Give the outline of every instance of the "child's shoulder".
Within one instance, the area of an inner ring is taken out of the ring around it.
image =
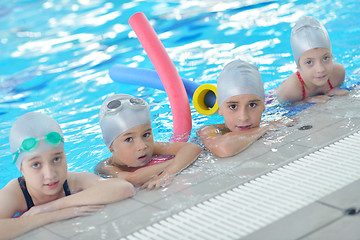
[[[198,129],[196,133],[198,137],[214,137],[220,135],[222,135],[230,131],[229,130],[225,125],[226,124],[215,124],[213,125],[208,125],[204,126],[199,129]]]
[[[345,76],[345,69],[343,65],[339,63],[334,63],[333,73],[331,78],[330,80],[333,84],[335,88],[335,86],[339,86],[343,83]]]
[[[276,90],[275,93],[276,96],[280,102],[289,102],[298,101],[303,99],[303,92],[302,90],[303,86],[296,73],[292,73],[288,78],[284,80]]]
[[[17,211],[25,211],[26,203],[17,178],[12,180],[5,186],[5,187],[0,190],[0,208],[2,209],[1,214],[3,214],[3,213],[9,217],[13,216]],[[6,210],[6,213],[2,212]]]
[[[183,142],[154,142],[154,149],[153,154],[155,155],[168,154],[173,152],[171,151],[175,148],[179,148],[178,147],[183,144]]]
[[[104,168],[105,166],[112,165],[109,160],[110,160],[110,158],[106,158],[108,159],[105,159],[97,163],[95,167],[95,170],[94,170],[97,175],[96,171],[98,171],[100,169]]]
[[[103,178],[108,178],[117,177],[118,173],[121,172],[125,172],[129,171],[129,167],[119,165],[115,165],[111,160],[112,157],[110,157],[97,163],[94,169],[94,173],[99,176]]]
[[[0,190],[3,192],[7,192],[7,194],[15,193],[19,191],[21,191],[20,185],[18,181],[18,178],[14,178],[16,179],[12,179],[6,186],[5,184],[5,187]]]

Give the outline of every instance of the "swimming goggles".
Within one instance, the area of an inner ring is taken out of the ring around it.
[[[135,109],[140,109],[146,107],[147,105],[146,101],[140,98],[131,98],[127,99],[117,99],[110,101],[107,105],[107,111],[110,112],[117,112],[121,110],[124,104],[125,103]]]
[[[62,136],[57,132],[50,132],[43,137],[41,138],[36,138],[32,137],[24,139],[18,150],[11,155],[15,155],[15,157],[13,162],[14,164],[17,160],[21,152],[30,152],[36,149],[38,145],[40,140],[44,140],[49,144],[55,146],[59,145],[61,143],[59,142],[64,142],[64,140]]]

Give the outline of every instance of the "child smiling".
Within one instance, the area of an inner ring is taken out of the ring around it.
[[[292,74],[285,80],[281,84],[276,91],[276,95],[280,102],[285,103],[291,103],[303,100],[314,103],[323,103],[329,100],[331,95],[345,95],[349,91],[339,88],[345,79],[345,68],[339,63],[333,62],[333,58],[331,50],[331,45],[328,33],[322,24],[316,18],[309,16],[304,16],[295,25],[291,33],[291,45],[294,58],[297,64],[298,71]]]

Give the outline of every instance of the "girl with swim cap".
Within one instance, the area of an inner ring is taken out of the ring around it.
[[[345,75],[345,68],[339,63],[333,62],[330,39],[328,33],[323,25],[316,18],[309,16],[304,16],[295,25],[291,32],[291,45],[294,58],[297,65],[298,72],[292,74],[286,79],[281,84],[276,91],[276,95],[280,102],[287,103],[291,103],[303,100],[314,103],[323,103],[328,101],[331,95],[346,95],[349,91],[339,88],[344,81]]]
[[[217,85],[217,99],[219,107],[219,115],[223,116],[226,124],[221,124],[206,126],[198,130],[197,133],[206,148],[219,157],[227,157],[232,156],[242,151],[264,134],[268,128],[266,127],[260,127],[261,118],[265,108],[264,102],[265,96],[262,80],[257,67],[242,60],[235,60],[226,65],[220,74]]]
[[[15,238],[33,229],[49,223],[79,216],[89,215],[101,209],[102,205],[130,197],[134,194],[134,188],[130,183],[120,179],[105,180],[95,174],[83,172],[67,172],[67,163],[64,148],[64,137],[61,128],[55,120],[44,114],[36,112],[32,112],[24,115],[15,121],[10,132],[10,146],[13,157],[14,163],[23,176],[12,180],[0,191],[0,231],[3,238]]]
[[[188,142],[176,142],[170,143],[158,142],[154,142],[151,124],[150,112],[148,108],[148,104],[143,99],[134,97],[126,94],[116,94],[105,100],[101,107],[99,117],[102,134],[105,143],[112,154],[112,156],[98,163],[94,172],[105,177],[116,177],[123,178],[136,185],[140,185],[142,189],[146,188],[147,190],[156,189],[167,186],[174,177],[196,159],[201,151],[201,147],[196,144]]]

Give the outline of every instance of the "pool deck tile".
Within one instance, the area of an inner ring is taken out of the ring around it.
[[[80,217],[64,221],[60,224],[53,223],[46,226],[45,227],[52,232],[58,235],[63,237],[68,238],[79,235],[79,233],[93,231],[92,229],[96,226],[104,225],[113,220],[121,219],[123,216],[136,211],[141,208],[147,206],[132,199],[127,199],[119,203],[108,204],[103,210],[93,215],[84,217]],[[68,230],[71,229],[71,231]]]
[[[331,194],[319,200],[319,202],[344,210],[351,208],[358,208],[360,211],[360,179]]]
[[[322,228],[308,236],[300,239],[303,240],[320,240],[324,239],[329,240],[359,240],[360,232],[360,216],[358,215],[356,216],[347,216],[342,218],[337,221],[335,221],[332,223],[323,228]]]
[[[44,227],[43,227],[31,231],[24,235],[19,238],[20,239],[43,239],[60,240],[65,239],[65,238],[56,234],[55,234],[48,230]],[[56,223],[59,224],[61,223]]]
[[[285,217],[278,220],[258,231],[243,238],[244,240],[259,239],[272,239],[276,240],[287,239],[359,239],[360,234],[355,225],[359,223],[360,215],[349,216],[345,214],[345,210],[352,208],[360,210],[360,180],[356,181],[301,209]],[[329,233],[335,231],[339,231],[342,235],[337,234],[333,236]],[[344,223],[350,225],[343,228]],[[352,235],[356,234],[357,238]]]
[[[300,210],[293,213],[284,218],[280,219],[258,231],[243,238],[245,240],[257,240],[261,239],[274,240],[280,240],[299,239],[305,235],[317,230],[330,222],[341,218],[343,214],[340,210],[334,209],[316,202],[305,207]]]
[[[167,188],[154,191],[139,190],[133,198],[116,203],[106,205],[103,210],[91,216],[77,218],[50,224],[30,232],[17,239],[117,239],[137,231],[187,208],[191,207],[214,196],[245,183],[259,176],[291,162],[360,130],[360,90],[354,90],[348,96],[336,97],[325,104],[315,104],[292,118],[293,122],[274,131],[268,133],[244,151],[235,156],[221,159],[213,156],[208,152],[203,152],[199,159],[175,178],[172,184]],[[358,180],[260,229],[248,235],[243,239],[302,239],[306,240],[319,239],[360,239],[360,214],[351,216],[345,214],[345,210],[351,207],[360,209],[360,175]]]

